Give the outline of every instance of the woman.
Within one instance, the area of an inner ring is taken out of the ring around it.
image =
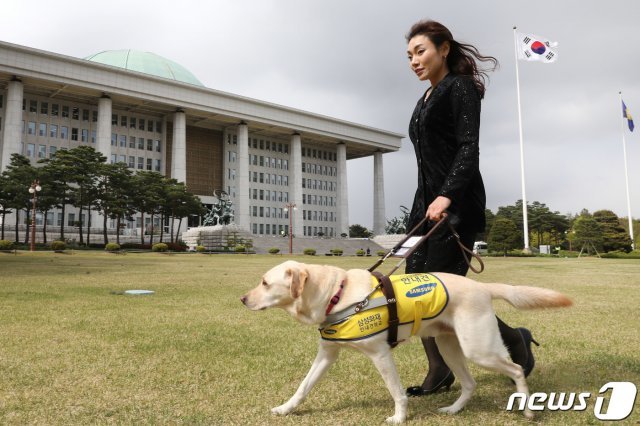
[[[450,31],[438,22],[428,20],[415,23],[407,35],[409,65],[421,81],[429,81],[431,85],[419,100],[411,119],[408,133],[415,149],[418,166],[418,185],[407,228],[411,229],[425,217],[436,222],[447,212],[463,243],[467,248],[472,249],[477,234],[485,229],[485,191],[479,168],[479,143],[480,103],[485,91],[484,79],[487,73],[477,67],[477,62],[490,62],[495,70],[498,63],[495,58],[482,56],[475,47],[455,41]],[[431,272],[446,272],[465,276],[469,266],[449,227],[442,226],[407,260],[406,273]],[[455,378],[439,353],[434,337],[422,340],[429,363],[429,371],[422,385],[408,388],[407,393],[413,396],[426,395],[451,386]],[[530,347],[533,340],[530,331],[524,328],[513,329],[498,319],[501,334],[513,361],[521,365],[526,375],[530,374],[535,362]],[[426,228],[419,233],[426,234]]]

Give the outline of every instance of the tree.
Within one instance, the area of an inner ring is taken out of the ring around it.
[[[505,256],[508,251],[519,247],[519,231],[514,222],[510,219],[502,217],[496,217],[493,223],[493,225],[490,231],[487,242],[489,247],[492,251],[501,251]]]
[[[407,233],[407,225],[409,220],[410,210],[406,207],[401,205],[400,208],[402,215],[398,217],[395,217],[390,220],[388,220],[385,229],[385,234],[403,234]]]
[[[582,214],[574,221],[573,230],[574,234],[573,239],[577,247],[581,247],[581,251],[585,247],[590,254],[592,248],[598,249],[602,249],[603,239],[602,227],[587,211],[586,214]]]
[[[364,226],[358,224],[354,224],[349,227],[349,237],[354,238],[370,238],[374,234]]]
[[[135,208],[141,215],[141,241],[144,245],[144,238],[146,229],[144,219],[144,214],[147,213],[152,215],[158,212],[162,206],[164,199],[163,197],[164,193],[165,178],[159,173],[150,171],[141,171],[134,175],[132,181],[134,192],[132,195],[132,203]]]
[[[15,221],[15,242],[19,244],[19,210],[24,209],[27,213],[27,217],[31,217],[29,215],[31,204],[31,199],[28,190],[34,180],[38,178],[36,169],[31,164],[28,158],[20,154],[15,153],[10,156],[10,163],[2,174],[3,176],[6,208],[10,208],[14,209],[16,218]],[[28,239],[29,225],[25,234],[25,243]]]
[[[615,213],[609,210],[600,210],[593,213],[593,217],[600,226],[602,230],[603,244],[603,252],[616,251],[620,251],[631,252],[631,241],[628,231],[620,225],[619,219]]]

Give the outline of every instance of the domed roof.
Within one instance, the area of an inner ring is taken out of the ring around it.
[[[142,73],[204,87],[204,85],[188,70],[179,64],[170,60],[153,53],[133,50],[113,50],[105,51],[89,56],[83,59]]]

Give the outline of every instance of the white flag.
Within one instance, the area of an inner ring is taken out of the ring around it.
[[[517,47],[518,59],[529,61],[541,61],[544,63],[551,63],[556,61],[558,54],[555,48],[559,43],[549,41],[547,38],[531,34],[527,34],[517,33],[518,40],[517,43]]]

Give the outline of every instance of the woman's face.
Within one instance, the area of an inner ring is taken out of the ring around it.
[[[448,67],[445,59],[449,49],[447,41],[438,49],[428,37],[424,35],[415,35],[409,42],[407,51],[410,67],[416,74],[421,81],[430,80],[433,85],[437,84],[448,72]]]

